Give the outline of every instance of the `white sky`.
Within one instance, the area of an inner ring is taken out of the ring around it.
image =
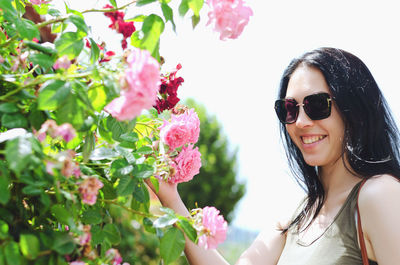
[[[247,0],[247,4],[252,7],[254,14],[241,36],[237,40],[220,41],[218,34],[213,32],[210,26],[206,27],[208,6],[203,7],[202,20],[196,29],[192,32],[189,16],[182,19],[176,15],[177,35],[168,24],[161,40],[161,54],[165,57],[167,69],[171,69],[179,62],[184,67],[178,73],[186,80],[177,94],[182,98],[192,98],[205,105],[209,112],[216,115],[232,145],[239,147],[239,178],[247,182],[247,193],[240,203],[233,224],[243,228],[258,230],[273,224],[278,217],[291,215],[303,194],[291,176],[281,144],[278,131],[278,124],[273,108],[281,74],[292,58],[317,47],[326,46],[341,48],[358,56],[367,64],[387,98],[396,118],[399,118],[400,104],[395,104],[396,96],[400,96],[398,82],[400,55],[400,15],[395,1],[343,0],[330,1],[314,0],[297,1],[279,0]],[[106,30],[100,35],[109,47],[119,47],[119,36]],[[96,22],[92,32],[106,28],[110,21],[102,15],[97,14],[92,16]],[[78,1],[78,5],[74,6],[77,0],[68,0],[76,10],[84,10],[83,2],[91,7],[99,1]],[[135,6],[129,12],[134,16]]]

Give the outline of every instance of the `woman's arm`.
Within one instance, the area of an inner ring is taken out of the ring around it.
[[[390,175],[374,176],[366,182],[360,192],[359,199],[359,206],[363,230],[366,241],[368,257],[373,260],[375,260],[381,265],[400,264],[400,182]]]
[[[275,265],[277,262],[283,249],[285,241],[285,236],[281,234],[278,230],[275,230],[271,233],[264,232],[259,235],[251,246],[240,257],[236,264],[239,265]],[[186,238],[185,253],[188,260],[191,265],[230,265],[217,250],[206,250],[196,245],[190,239]],[[189,212],[180,197],[177,190],[177,184],[171,184],[161,181],[160,182],[159,192],[156,194],[163,206],[170,208],[182,216],[189,216]],[[147,184],[154,190],[149,180]]]

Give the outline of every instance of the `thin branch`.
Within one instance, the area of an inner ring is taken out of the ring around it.
[[[134,214],[140,215],[146,217],[157,218],[162,217],[159,215],[151,214],[135,210],[127,207],[123,205],[117,203],[113,200],[107,200],[103,199],[105,200],[100,200],[106,203],[112,204],[120,207]]]
[[[136,3],[138,1],[136,0],[134,1],[133,1],[120,7],[116,8],[100,9],[94,9],[86,10],[81,12],[82,14],[86,13],[95,12],[111,12],[120,10],[125,8],[131,5]]]

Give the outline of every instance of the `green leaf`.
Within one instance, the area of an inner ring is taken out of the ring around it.
[[[23,255],[27,258],[31,260],[36,259],[40,251],[40,244],[38,239],[35,235],[29,234],[22,234],[21,236],[20,234],[20,239],[19,243],[20,249]]]
[[[159,181],[156,177],[152,176],[151,175],[150,180],[154,188],[156,193],[160,192],[159,191]]]
[[[49,9],[48,12],[48,14],[52,16],[57,17],[62,15],[60,11],[56,9]]]
[[[154,51],[158,44],[160,37],[161,34],[164,30],[165,25],[164,22],[161,17],[158,16],[154,14],[151,14],[144,20],[142,28],[144,35],[143,39],[141,41],[141,48],[148,50],[152,55]]]
[[[135,186],[133,193],[133,197],[139,202],[141,203],[145,203],[149,202],[150,198],[149,192],[146,185],[142,182],[138,182]]]
[[[87,209],[82,215],[81,221],[85,224],[89,224],[93,225],[96,224],[100,224],[103,220],[101,213],[99,209]]]
[[[9,241],[4,247],[4,251],[5,257],[7,264],[12,265],[21,265],[21,258],[22,258],[20,253],[19,248],[17,243],[13,241]]]
[[[129,133],[125,133],[121,135],[120,134],[120,139],[124,141],[131,142],[133,143],[138,141],[139,139],[138,134],[135,132],[131,132]]]
[[[91,45],[90,60],[92,64],[95,64],[98,60],[100,52],[100,49],[95,41],[91,38],[89,38]]]
[[[2,220],[0,220],[0,239],[4,240],[5,239],[9,236],[8,235],[9,227],[7,223]]]
[[[83,37],[84,36],[80,36],[77,32],[67,32],[60,36],[60,38],[55,41],[55,45],[57,50],[59,54],[59,56],[67,55],[70,60],[71,60],[77,57],[81,52],[84,46]]]
[[[200,16],[193,15],[192,18],[192,25],[193,29],[197,26],[200,21]]]
[[[154,2],[158,0],[138,0],[136,4],[137,7],[138,5],[138,7],[146,5]]]
[[[165,3],[161,3],[161,7],[164,17],[167,22],[170,21],[171,21],[173,28],[174,31],[176,31],[176,26],[173,19],[173,10],[169,5]]]
[[[94,247],[95,246],[99,244],[104,241],[105,236],[102,230],[99,225],[93,225],[95,226],[91,226],[91,236],[92,234],[91,243]]]
[[[118,229],[116,225],[112,224],[106,224],[103,229],[103,233],[104,233],[106,239],[113,245],[117,245],[120,243],[121,239],[120,231]]]
[[[9,187],[10,183],[9,180],[8,173],[5,168],[3,171],[2,169],[2,173],[0,176],[0,203],[4,205],[6,205],[9,200],[11,195]],[[5,175],[6,174],[8,175]]]
[[[117,8],[117,5],[116,0],[109,0],[113,7]]]
[[[50,47],[37,43],[33,41],[26,40],[23,42],[25,46],[31,49],[38,51],[42,53],[44,53],[50,56],[56,55],[57,54],[57,50],[53,49],[55,48]]]
[[[25,186],[22,190],[22,194],[23,193],[27,195],[38,195],[42,193],[43,191],[42,189],[32,185],[27,185],[29,186]]]
[[[140,146],[142,147],[138,148],[136,152],[140,154],[146,154],[144,155],[152,154],[154,152],[151,146]]]
[[[60,204],[56,204],[51,207],[51,212],[56,218],[60,223],[68,225],[73,225],[73,219],[71,213],[61,205]]]
[[[121,176],[119,183],[117,187],[117,194],[120,196],[127,196],[132,194],[136,184],[136,181],[130,176],[123,176],[122,178]]]
[[[112,200],[116,198],[117,198],[117,196],[116,189],[114,188],[112,183],[107,181],[103,181],[104,187],[103,185],[102,191],[104,195],[104,199],[108,200]]]
[[[58,107],[56,114],[56,116],[58,123],[62,124],[63,123],[69,123],[75,128],[81,128],[86,118],[85,111],[87,107],[77,96],[77,95],[70,93],[63,103]]]
[[[107,96],[105,90],[104,92],[104,87],[100,86],[102,87],[98,87],[90,88],[88,92],[88,96],[90,101],[91,101],[92,105],[95,110],[100,112],[105,106],[107,102]]]
[[[139,178],[144,179],[149,177],[153,175],[154,171],[154,167],[146,164],[139,164],[134,166],[132,174],[137,178]]]
[[[93,150],[90,156],[90,160],[95,160],[93,161],[107,159],[112,159],[119,156],[119,154],[112,149],[104,147],[100,147]]]
[[[131,151],[131,150],[124,148],[118,145],[116,147],[115,145],[115,150],[127,160],[129,164],[134,164],[136,160],[134,156]]]
[[[22,114],[18,113],[14,113],[12,114],[4,114],[1,119],[2,126],[6,127],[7,128],[26,128],[28,125],[27,120]]]
[[[130,165],[129,164],[126,160],[127,159],[116,159],[118,160],[114,160],[111,164],[110,172],[113,177],[121,177],[125,175],[125,171],[124,168]]]
[[[58,108],[60,104],[64,102],[70,93],[71,89],[70,83],[60,80],[53,80],[48,81],[44,83],[39,95],[38,100],[38,110],[54,110]]]
[[[184,17],[185,16],[189,9],[188,1],[190,0],[182,0],[180,5],[179,6],[179,12],[180,16]]]
[[[154,229],[152,220],[146,217],[144,218],[143,219],[143,225],[144,227],[147,232],[153,233],[155,234],[156,232],[155,227]]]
[[[15,17],[17,16],[17,12],[13,6],[10,0],[0,0],[0,8],[5,12],[3,13],[9,14]]]
[[[70,22],[74,24],[78,30],[86,33],[87,35],[88,31],[88,28],[84,20],[81,16],[73,14],[74,15],[69,16],[66,22]]]
[[[34,65],[38,65],[44,68],[45,69],[52,67],[55,61],[56,60],[52,57],[46,54],[41,53],[37,53],[32,55],[28,58],[33,62]]]
[[[14,113],[19,111],[19,110],[15,103],[11,103],[8,102],[0,104],[0,112],[7,113]]]
[[[173,225],[174,224],[179,220],[175,215],[169,214],[165,214],[154,221],[153,226],[156,228],[162,228]]]
[[[144,21],[147,16],[145,15],[139,14],[141,15],[137,15],[131,19],[125,20],[127,21],[142,22]]]
[[[14,171],[18,175],[24,169],[27,167],[30,162],[31,156],[33,153],[32,144],[28,136],[21,136],[15,139],[8,141],[7,140],[5,153],[8,164],[10,169]]]
[[[166,264],[168,264],[177,259],[181,254],[184,249],[185,243],[185,239],[183,234],[178,228],[172,227],[167,231],[161,239],[160,242],[160,252],[161,256],[165,263]]]
[[[54,242],[52,246],[52,249],[61,255],[64,255],[72,253],[75,248],[75,245],[72,238],[68,234],[64,233],[57,233],[55,236]]]
[[[194,16],[199,17],[200,11],[203,6],[204,0],[188,0],[188,4],[189,8],[193,11],[194,15]]]
[[[40,39],[40,33],[39,31],[33,22],[24,18],[20,18],[16,20],[15,19],[15,23],[17,31],[21,37],[25,39],[32,40],[33,38],[37,38]]]
[[[197,237],[197,232],[196,230],[186,218],[182,216],[178,216],[179,219],[177,223],[177,226],[182,229],[185,233],[186,235],[191,241],[196,243]]]
[[[94,134],[92,131],[88,131],[85,138],[84,144],[82,149],[83,161],[86,163],[88,161],[92,151],[94,150],[95,144],[95,139]]]

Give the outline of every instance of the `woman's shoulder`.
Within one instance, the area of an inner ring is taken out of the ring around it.
[[[400,198],[400,179],[388,174],[384,174],[382,175],[377,175],[369,178],[365,183],[361,189],[359,195],[359,201],[360,207],[370,205],[379,204],[382,199],[389,198],[393,199]],[[398,201],[400,204],[400,200]]]

